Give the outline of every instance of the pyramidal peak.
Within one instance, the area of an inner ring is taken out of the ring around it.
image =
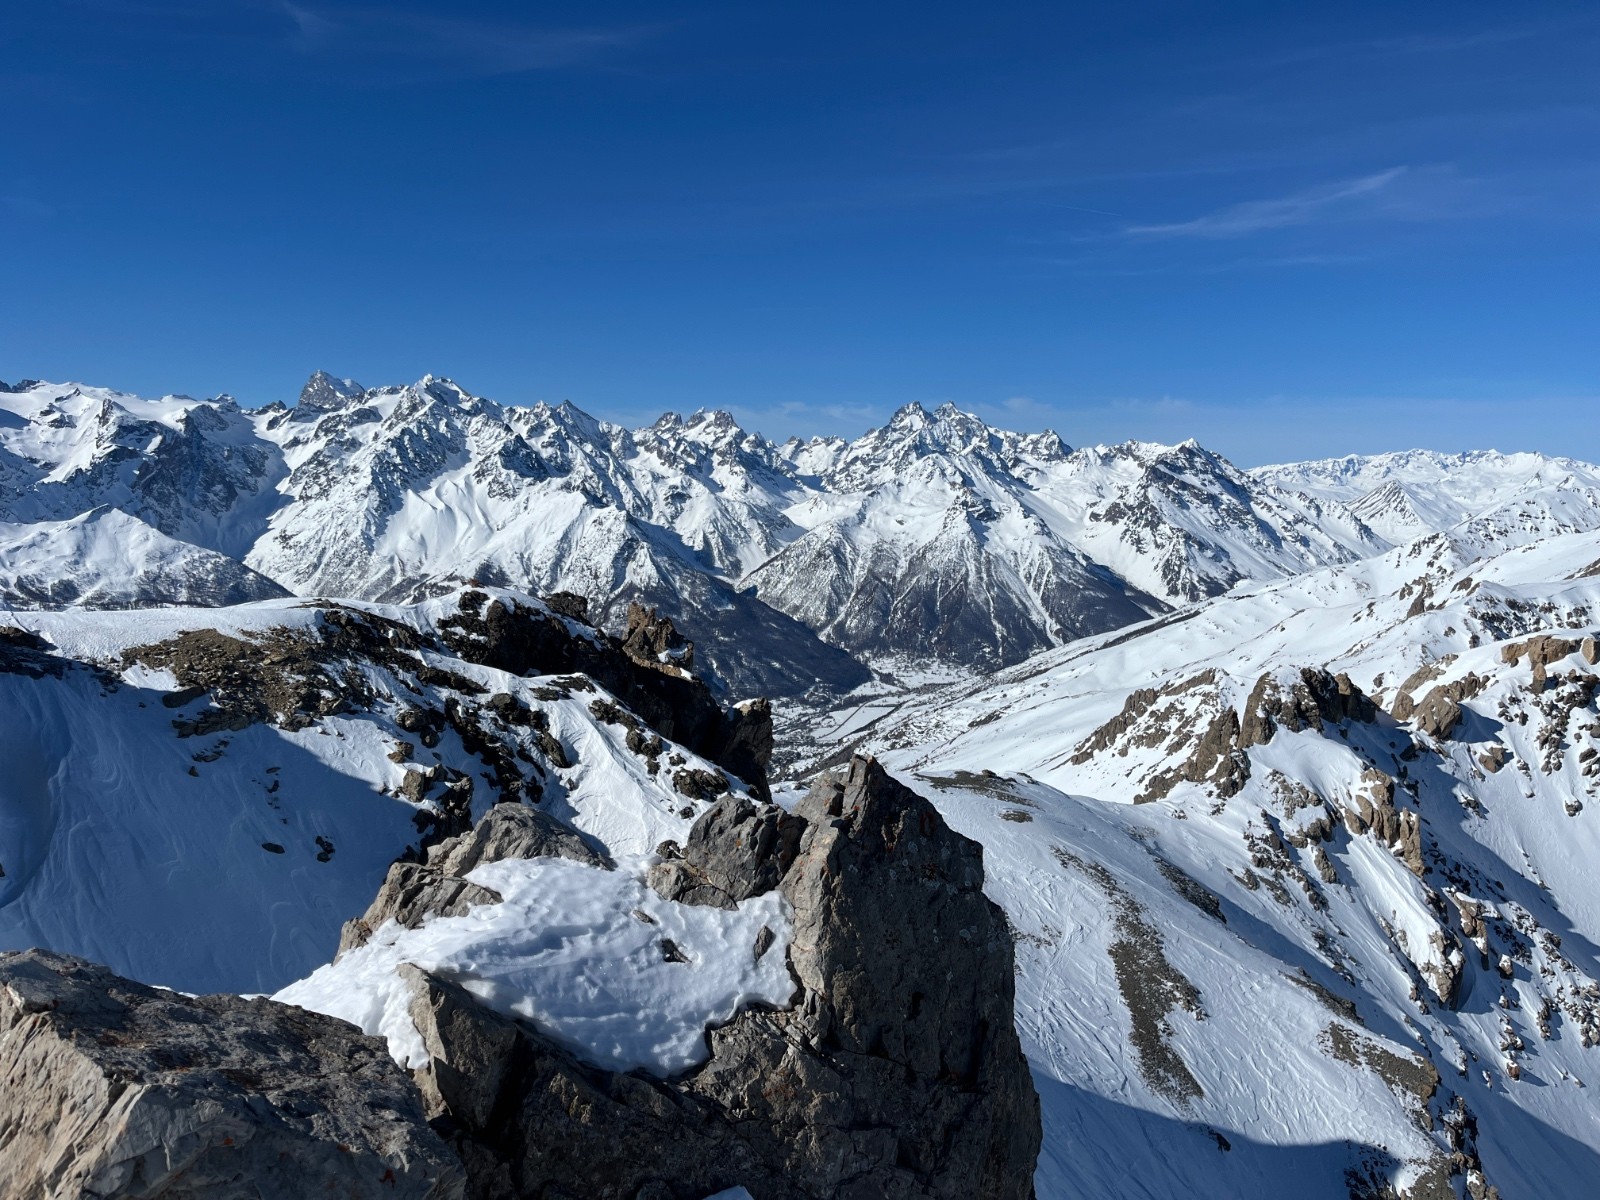
[[[345,403],[363,397],[367,390],[354,379],[336,377],[320,368],[310,376],[299,395],[299,406],[308,410],[327,411],[341,406]]]

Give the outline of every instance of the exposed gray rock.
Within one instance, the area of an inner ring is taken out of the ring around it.
[[[1041,1137],[1038,1101],[1013,1027],[1013,944],[1003,914],[983,894],[982,848],[950,830],[930,804],[886,775],[875,761],[857,757],[845,772],[823,776],[792,814],[729,797],[700,818],[679,860],[653,880],[684,900],[722,905],[778,886],[793,907],[795,926],[789,954],[798,989],[792,1009],[746,1012],[711,1033],[708,1064],[674,1081],[618,1074],[579,1062],[531,1026],[489,1013],[456,984],[413,971],[413,1015],[432,1059],[417,1075],[430,1116],[453,1131],[475,1200],[562,1195],[631,1200],[638,1195],[689,1200],[741,1183],[764,1200],[941,1197],[1004,1200],[1028,1198]]]
[[[743,1183],[764,1200],[793,1200],[810,1195],[773,1174],[713,1104],[649,1077],[611,1072],[583,1063],[528,1024],[507,1019],[485,1008],[460,986],[413,968],[403,968],[414,989],[410,1013],[431,1058],[415,1075],[426,1110],[439,1127],[453,1132],[453,1143],[467,1170],[471,1200],[513,1200],[525,1196],[567,1196],[611,1200],[632,1200],[639,1195],[694,1200]]]
[[[0,955],[0,1188],[10,1200],[62,1200],[112,1196],[169,1200],[292,1200],[312,1196],[454,1200],[463,1194],[463,1168],[425,1120],[415,1089],[389,1057],[383,1042],[333,1018],[265,1000],[224,996],[190,997],[142,986],[80,959],[36,950]]]
[[[539,810],[525,806],[502,804],[492,807],[471,831],[433,847],[428,853],[427,865],[449,876],[463,876],[482,863],[511,859],[557,857],[608,870],[614,865],[605,855],[591,848],[576,831]]]
[[[789,960],[802,988],[794,1010],[781,1013],[749,1013],[711,1035],[712,1061],[689,1084],[695,1092],[714,1098],[758,1142],[765,1160],[778,1155],[787,1177],[810,1181],[810,1195],[1024,1197],[1032,1195],[1032,1169],[1040,1143],[1039,1109],[1013,1024],[1013,946],[1003,913],[983,895],[982,847],[950,831],[932,805],[891,778],[873,760],[857,756],[844,771],[822,776],[793,812],[807,824],[798,856],[780,885],[796,914]]]
[[[553,611],[586,624],[591,624],[589,613],[589,599],[585,596],[567,591],[559,591],[541,597],[545,604]]]
[[[516,804],[497,804],[469,831],[431,846],[424,862],[400,861],[392,864],[384,882],[365,915],[346,922],[340,934],[339,953],[364,944],[385,921],[393,919],[406,928],[416,928],[430,915],[456,916],[464,914],[474,905],[501,901],[500,894],[463,878],[478,865],[499,860],[559,857],[609,870],[613,865],[607,857],[591,848],[577,832],[536,809]]]
[[[1376,718],[1376,705],[1344,674],[1334,675],[1325,669],[1305,667],[1300,670],[1301,678],[1285,690],[1273,674],[1264,674],[1257,681],[1247,699],[1239,736],[1239,748],[1267,744],[1279,726],[1295,733],[1309,728],[1321,732],[1325,724],[1338,725],[1348,721],[1369,723]]]
[[[743,900],[776,888],[797,855],[805,822],[771,803],[757,805],[747,799],[729,796],[712,807],[695,823],[678,857],[668,858],[651,869],[649,885],[668,899],[730,909]]]

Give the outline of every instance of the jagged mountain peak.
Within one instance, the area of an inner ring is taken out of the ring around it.
[[[300,392],[298,404],[307,414],[327,412],[364,397],[368,390],[353,379],[336,377],[325,371],[319,369],[310,376]]]
[[[597,419],[571,403],[500,406],[439,375],[375,389],[321,370],[309,378],[299,407],[242,412],[226,401],[150,400],[76,384],[41,384],[0,398],[0,519],[33,526],[112,504],[172,538],[236,558],[293,592],[410,601],[453,578],[582,591],[604,607],[630,591],[702,625],[707,664],[720,673],[734,662],[740,688],[767,689],[771,664],[785,662],[784,688],[803,678],[818,645],[750,651],[750,625],[717,643],[732,588],[744,588],[741,613],[774,639],[803,638],[803,626],[855,654],[902,653],[962,667],[1025,651],[987,639],[994,619],[1024,621],[1039,632],[1029,648],[1226,591],[1243,580],[1267,580],[1370,555],[1429,530],[1480,517],[1462,544],[1505,544],[1549,530],[1600,527],[1600,469],[1542,456],[1405,454],[1366,461],[1366,476],[1319,485],[1331,466],[1244,472],[1192,438],[1175,445],[1136,441],[1071,450],[1056,433],[1010,433],[951,403],[906,405],[861,438],[792,439],[779,448],[722,409],[667,414],[635,431]],[[922,603],[970,608],[980,619],[945,622],[951,635],[937,644],[914,634]],[[841,625],[837,606],[850,596],[881,609]],[[891,612],[902,613],[894,647],[872,640]],[[1355,505],[1389,478],[1405,492]]]
[[[753,448],[769,447],[765,440],[746,431],[732,414],[726,410],[700,408],[686,417],[674,411],[665,412],[653,423],[635,431],[635,440],[676,443],[691,442],[713,449],[749,445]]]
[[[833,490],[863,491],[901,478],[922,460],[935,459],[958,462],[953,471],[1007,479],[1024,454],[1051,461],[1065,454],[1065,444],[1052,432],[1025,435],[994,428],[979,417],[947,401],[931,412],[915,401],[896,411],[888,422],[850,443],[834,456],[827,445],[807,447],[814,462],[834,458],[825,469],[824,483]],[[803,451],[798,447],[791,454],[792,462]]]

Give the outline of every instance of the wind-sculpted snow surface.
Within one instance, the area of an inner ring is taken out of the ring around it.
[[[612,870],[550,858],[485,862],[466,878],[501,898],[456,917],[438,917],[411,931],[391,923],[375,931],[370,941],[275,995],[283,1002],[341,1017],[369,1033],[385,1035],[396,1060],[410,1067],[424,1066],[429,1054],[410,1017],[411,988],[398,969],[404,962],[444,978],[459,978],[466,991],[497,1012],[534,1021],[549,1036],[585,1060],[619,1072],[642,1068],[664,1077],[681,1073],[705,1060],[707,1025],[723,1025],[748,1006],[786,1007],[794,988],[786,963],[789,921],[780,894],[749,899],[732,913],[666,901],[644,886],[642,861],[624,861]],[[764,928],[766,952],[758,958],[749,953]]]
[[[985,844],[990,894],[1005,908],[1018,935],[1018,1024],[1045,1103],[1040,1195],[1421,1197],[1580,1197],[1591,1191],[1600,1153],[1591,1088],[1600,1073],[1600,809],[1600,532],[1567,533],[1488,548],[1454,528],[1364,561],[1235,592],[1147,623],[1047,653],[986,680],[892,703],[852,734],[930,796],[955,828]]]

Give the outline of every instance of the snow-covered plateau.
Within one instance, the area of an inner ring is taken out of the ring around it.
[[[797,904],[839,861],[800,841],[852,827],[810,783],[832,767],[879,805],[865,754],[918,795],[901,797],[980,845],[983,892],[1003,911],[1016,961],[986,991],[1009,996],[1043,1119],[1034,1185],[1040,1197],[1566,1198],[1595,1195],[1600,1147],[1600,467],[1536,454],[1406,452],[1241,470],[1194,442],[1069,448],[1057,435],[999,431],[952,407],[903,409],[865,437],[776,444],[706,411],[627,431],[566,406],[503,407],[439,378],[375,390],[318,373],[293,407],[131,396],[84,386],[30,382],[0,391],[0,951],[40,945],[179,992],[263,993],[355,1023],[448,1092],[450,988],[546,1039],[565,1079],[631,1080],[682,1109],[705,1079],[758,1107],[775,1095],[777,1059],[748,1081],[751,1028],[796,1028],[851,991],[805,975],[836,898]],[[791,1045],[897,1064],[930,995],[920,983],[899,1031],[859,1015]],[[892,1152],[862,1117],[856,1152],[919,1171],[913,1135]],[[991,1100],[971,1056],[930,1075]],[[785,1068],[836,1100],[838,1079],[791,1055]],[[886,834],[874,850],[890,870],[908,844]],[[730,865],[718,837],[757,857]],[[906,951],[886,924],[884,961]]]

